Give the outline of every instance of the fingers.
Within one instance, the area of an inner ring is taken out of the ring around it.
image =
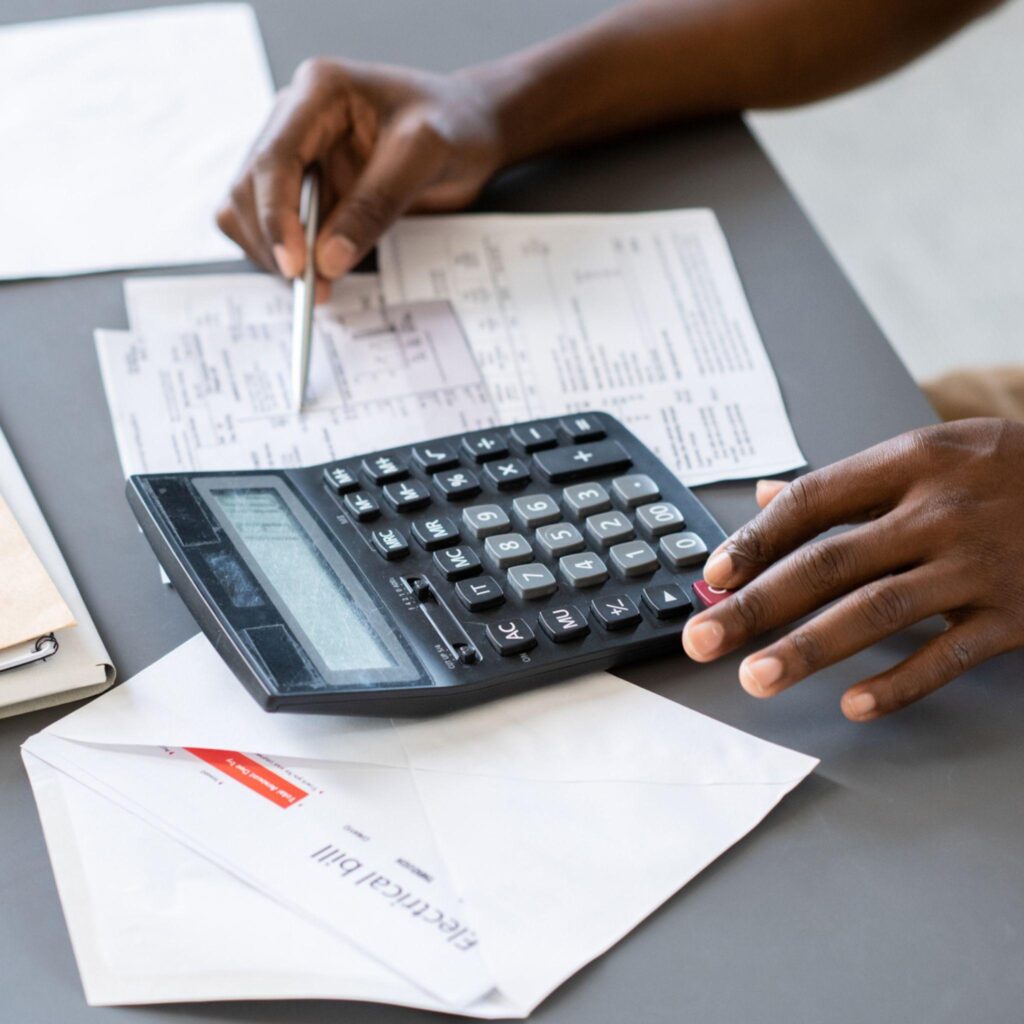
[[[755,498],[759,508],[764,509],[787,485],[787,481],[775,480],[759,480],[756,485]]]
[[[239,245],[252,261],[265,270],[273,272],[275,265],[271,250],[257,228],[251,187],[251,183],[247,178],[242,180],[233,187],[229,199],[218,212],[216,220],[219,228],[230,238]]]
[[[968,597],[962,577],[931,565],[873,582],[852,593],[808,622],[800,625],[783,639],[748,657],[740,664],[739,679],[745,690],[755,697],[770,697],[828,666],[836,663],[922,620],[960,606]]]
[[[1013,646],[1006,638],[998,616],[992,612],[979,610],[958,622],[895,667],[858,684],[846,691],[841,702],[842,711],[850,720],[860,722],[872,720],[904,707],[935,691],[975,666]]]
[[[904,569],[922,554],[914,547],[919,541],[896,512],[881,521],[807,544],[769,568],[745,587],[689,621],[683,632],[684,649],[697,661],[711,660],[741,646],[760,634],[798,619],[858,587]],[[937,610],[943,611],[956,606],[956,602],[950,601]],[[884,590],[878,600],[886,600],[889,592]]]
[[[906,488],[916,451],[911,434],[883,444],[797,479],[779,491],[753,520],[724,542],[708,560],[704,574],[708,583],[720,588],[737,589],[755,577],[769,565],[801,544],[831,527],[874,515],[891,507]]]
[[[413,203],[426,185],[436,176],[443,154],[431,131],[423,124],[404,126],[399,124],[381,136],[364,169],[349,194],[340,200],[323,225],[317,242],[316,259],[318,272],[328,279],[336,279],[349,271],[376,243],[385,230]]]

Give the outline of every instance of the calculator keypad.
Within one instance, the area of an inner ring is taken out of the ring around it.
[[[597,482],[589,482],[564,488],[562,494],[563,500],[568,510],[577,518],[582,520],[590,515],[611,509],[611,499],[606,489]]]
[[[660,548],[674,568],[683,568],[703,563],[706,559],[708,551],[704,542],[696,533],[686,531],[667,535],[661,538]]]
[[[574,588],[586,588],[601,585],[609,576],[607,567],[601,558],[589,552],[583,552],[578,554],[563,556],[559,561],[559,571],[567,583]]]
[[[495,504],[473,505],[464,509],[462,515],[463,522],[469,535],[478,540],[482,540],[491,535],[507,532],[511,525],[509,517],[501,507]]]
[[[553,593],[557,587],[557,582],[548,568],[543,564],[535,562],[510,568],[506,574],[510,585],[520,599],[535,600]]]
[[[550,496],[546,494],[532,494],[516,498],[513,502],[514,514],[520,526],[526,529],[536,528],[548,524],[556,522],[561,519],[561,511],[556,501]]]
[[[436,551],[433,557],[436,565],[446,579],[452,581],[460,580],[480,573],[482,569],[480,558],[473,549],[467,546],[458,546]]]
[[[343,506],[350,515],[360,522],[366,522],[377,518],[380,514],[380,507],[377,501],[370,495],[364,491],[357,491],[346,495],[343,501]]]
[[[412,525],[412,533],[417,542],[426,550],[431,551],[450,546],[456,542],[460,536],[459,529],[450,518],[438,516],[419,520]]]
[[[501,656],[523,655],[541,644],[587,643],[592,634],[628,633],[646,622],[647,628],[670,629],[692,612],[695,604],[706,606],[726,596],[690,575],[673,581],[672,574],[695,570],[708,557],[708,542],[687,524],[675,485],[656,474],[629,471],[634,464],[630,453],[600,417],[587,414],[518,425],[507,430],[486,430],[324,466],[321,481],[356,524],[369,524],[360,532],[380,558],[396,563],[410,555],[409,536],[419,552],[429,552],[433,565],[424,575],[454,612],[469,616]],[[423,572],[410,557],[408,576]],[[509,605],[509,618],[495,610]]]
[[[473,472],[465,469],[455,469],[437,472],[434,477],[435,483],[442,496],[451,501],[458,501],[467,500],[479,494],[481,490],[480,482]]]
[[[685,526],[684,516],[674,504],[666,502],[643,505],[636,510],[637,520],[643,533],[652,540],[669,533],[682,530]]]
[[[492,536],[487,538],[484,545],[485,552],[491,564],[498,569],[506,569],[514,565],[522,564],[531,561],[533,557],[533,549],[523,535],[516,533],[508,533]]]
[[[456,583],[455,591],[460,600],[467,609],[472,612],[477,612],[496,607],[504,602],[505,596],[499,584],[491,576],[479,576],[474,578],[464,579]]]
[[[595,544],[602,547],[607,547],[633,538],[635,534],[632,523],[626,515],[617,511],[610,511],[605,513],[599,513],[588,517],[585,524],[588,535]]]
[[[484,472],[485,478],[501,490],[511,490],[520,488],[530,481],[530,472],[521,460],[513,457],[490,462],[485,465]]]
[[[539,546],[546,555],[554,561],[564,555],[570,554],[583,550],[585,543],[583,537],[575,526],[569,523],[557,523],[538,527],[535,535]]]

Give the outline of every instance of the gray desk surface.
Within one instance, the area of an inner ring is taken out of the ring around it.
[[[1004,657],[900,716],[865,727],[848,724],[836,708],[843,687],[899,658],[909,640],[883,645],[765,704],[746,697],[734,681],[738,658],[698,671],[674,657],[625,673],[631,680],[750,732],[822,757],[822,766],[765,823],[605,956],[572,979],[537,1011],[535,1019],[573,1024],[631,1021],[767,1022],[1021,1021],[1024,1003],[1024,811],[1021,745],[1024,658]],[[601,148],[515,174],[488,193],[486,207],[507,211],[630,210],[706,205],[718,211],[784,392],[798,438],[813,467],[930,420],[921,396],[787,191],[740,123],[728,120]],[[24,467],[122,675],[129,677],[196,631],[176,595],[158,584],[151,556],[122,497],[122,482],[91,338],[92,327],[124,325],[120,274],[0,286],[0,422]],[[62,711],[0,722],[0,1022],[15,1024],[226,1022],[412,1021],[425,1018],[411,1011],[367,1005],[276,1003],[90,1010],[84,1003],[18,746]],[[275,77],[282,84],[303,57],[328,46],[345,55],[445,69],[482,59],[564,28],[602,6],[595,0],[433,0],[321,0],[256,2]],[[115,8],[111,2],[7,0],[0,9],[3,22]],[[749,484],[705,488],[702,495],[727,528],[736,528],[754,509]]]

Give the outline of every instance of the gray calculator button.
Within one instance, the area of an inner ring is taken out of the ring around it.
[[[663,502],[644,505],[638,508],[636,514],[643,532],[651,538],[656,538],[672,532],[682,530],[685,526],[684,517],[675,505],[667,502]]]
[[[576,527],[568,523],[555,523],[538,528],[536,532],[536,540],[548,557],[553,559],[582,550],[585,545],[584,539]]]
[[[592,540],[601,546],[607,547],[620,542],[632,539],[635,535],[632,523],[624,513],[616,511],[610,511],[591,515],[586,521],[586,530]]]
[[[612,482],[612,489],[615,497],[624,507],[633,508],[646,503],[657,501],[661,496],[657,484],[647,474],[630,474],[615,478]]]
[[[499,569],[506,569],[512,566],[531,561],[533,557],[533,552],[531,546],[521,534],[513,533],[507,533],[488,537],[485,542],[485,551],[492,564]]]
[[[467,507],[463,510],[462,519],[468,533],[476,539],[481,540],[489,536],[505,532],[509,529],[511,524],[507,515],[501,507],[495,504],[484,504]]]
[[[615,545],[611,550],[610,555],[613,565],[626,576],[636,576],[649,574],[655,571],[659,565],[656,553],[646,542],[635,540]]]
[[[515,566],[509,569],[507,575],[509,583],[517,595],[523,599],[537,599],[551,594],[557,587],[555,578],[547,567],[535,562],[530,564]]]
[[[708,550],[702,539],[695,533],[687,531],[670,534],[662,538],[660,544],[661,550],[672,565],[677,568],[692,566],[702,562],[707,558]]]
[[[563,499],[570,511],[579,519],[583,519],[594,513],[605,511],[611,507],[611,502],[607,491],[603,486],[595,482],[588,482],[569,486],[563,489]]]
[[[561,512],[558,505],[552,497],[546,494],[534,494],[518,497],[513,502],[513,509],[517,520],[523,528],[530,529],[555,522],[561,519]]]
[[[583,552],[562,557],[559,562],[559,569],[562,575],[569,584],[576,588],[590,587],[599,585],[608,579],[609,574],[606,566],[602,559],[593,553]]]

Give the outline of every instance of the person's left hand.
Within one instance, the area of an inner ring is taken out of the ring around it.
[[[741,663],[740,683],[754,696],[769,697],[872,644],[929,616],[944,615],[948,628],[894,668],[852,686],[842,697],[842,710],[849,719],[866,722],[926,696],[982,661],[1024,644],[1024,425],[1005,420],[973,419],[916,430],[787,484],[762,480],[756,494],[762,513],[724,542],[707,561],[704,573],[707,583],[737,592],[688,621],[683,634],[684,650],[697,661],[711,661],[766,631],[792,622],[839,598],[835,604]],[[834,526],[862,523],[836,536],[814,539]]]

